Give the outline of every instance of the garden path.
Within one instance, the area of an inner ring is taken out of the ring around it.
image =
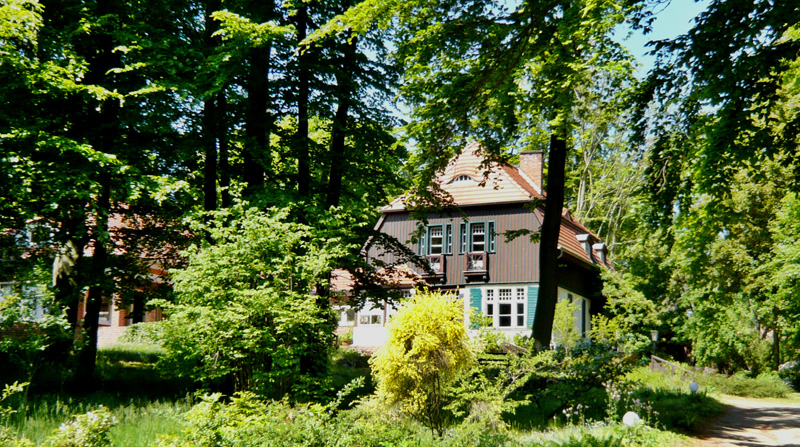
[[[751,399],[726,396],[723,400],[728,407],[723,415],[714,420],[711,424],[695,442],[694,447],[754,447],[767,446],[790,447],[800,447],[800,402],[777,399]]]

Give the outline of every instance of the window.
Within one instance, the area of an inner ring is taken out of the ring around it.
[[[368,314],[366,315],[360,315],[359,325],[378,325],[382,324],[382,316],[374,314]]]
[[[338,312],[339,316],[338,326],[353,326],[355,321],[355,316],[356,314],[354,309],[346,306],[335,308]]]
[[[489,221],[487,222],[475,222],[461,223],[459,227],[460,243],[460,249],[459,253],[476,252],[485,252],[494,253],[496,249],[495,232],[495,221]]]
[[[454,178],[451,183],[457,182],[461,182],[472,181],[471,177],[462,174]]]
[[[486,244],[485,243],[485,225],[482,223],[474,223],[470,225],[471,251],[485,251]]]
[[[441,226],[434,227],[429,227],[429,233],[430,247],[429,254],[442,254],[444,249],[444,243],[443,230]]]
[[[103,301],[102,301],[98,318],[98,324],[105,326],[110,326],[112,322],[111,319],[112,315],[111,302],[107,298],[103,297]]]
[[[467,224],[465,223],[461,223],[460,226],[460,249],[459,253],[463,254],[467,252],[468,251],[467,246]]]
[[[429,225],[419,242],[419,254],[424,255],[452,254],[452,224],[445,224],[441,225]]]
[[[497,329],[503,329],[526,328],[526,317],[527,297],[526,288],[500,287],[502,288],[487,288],[483,289],[483,308],[484,314],[492,320],[493,327]]]
[[[367,303],[363,309],[358,312],[358,326],[375,325],[384,325],[384,309],[386,304],[384,301],[383,305]]]

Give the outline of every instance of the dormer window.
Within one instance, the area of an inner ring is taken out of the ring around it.
[[[463,174],[454,178],[451,182],[452,183],[461,182],[472,181],[471,177],[467,175]]]

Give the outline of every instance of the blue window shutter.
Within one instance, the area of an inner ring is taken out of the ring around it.
[[[480,315],[482,308],[481,302],[482,294],[482,290],[478,288],[470,288],[470,306],[475,313]],[[469,324],[473,329],[477,329],[479,327],[473,323]]]
[[[587,303],[585,299],[581,299],[581,335],[585,337],[586,335],[587,330],[586,325],[587,327],[586,310],[586,305]]]
[[[527,327],[532,329],[534,321],[536,312],[536,308],[538,303],[538,285],[536,286],[528,286],[527,309]]]
[[[467,252],[467,227],[466,223],[460,223],[460,243],[459,254],[463,254]]]
[[[487,252],[493,253],[496,251],[495,242],[495,222],[490,220],[487,224]]]
[[[446,224],[444,230],[444,235],[443,243],[444,241],[443,254],[453,254],[452,244],[453,246],[452,228],[452,224]]]

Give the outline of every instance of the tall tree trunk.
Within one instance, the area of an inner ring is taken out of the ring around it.
[[[228,130],[227,105],[227,96],[224,88],[217,94],[217,104],[218,128],[217,132],[219,148],[218,175],[221,192],[221,205],[224,209],[230,207],[232,203],[229,189],[230,185],[229,149]]]
[[[205,151],[204,180],[203,193],[204,191],[204,209],[208,211],[217,210],[217,143],[216,132],[217,126],[216,105],[213,97],[209,97],[204,104],[203,116],[202,120],[203,124],[203,144]]]
[[[108,263],[108,252],[107,248],[109,229],[108,225],[110,205],[110,176],[104,175],[100,182],[101,191],[97,203],[96,223],[93,232],[93,255],[89,274],[91,283],[87,295],[83,327],[84,345],[79,355],[76,373],[76,383],[78,387],[89,390],[93,388],[93,382],[92,378],[96,365],[96,361],[99,319],[99,315],[103,299],[107,294],[106,284],[107,280],[105,270]]]
[[[774,370],[778,371],[781,363],[780,352],[780,341],[779,316],[779,312],[777,307],[773,307],[772,314],[773,312],[773,352]]]
[[[549,347],[551,339],[554,316],[558,293],[558,243],[564,199],[565,168],[567,148],[565,138],[554,133],[551,137],[548,161],[547,192],[544,217],[541,229],[541,234],[539,258],[540,269],[539,280],[539,293],[532,333],[537,349],[545,349]]]
[[[112,183],[112,173],[107,171],[99,174],[97,180],[99,190],[95,205],[95,224],[91,236],[93,247],[93,255],[88,279],[89,287],[83,325],[84,344],[78,356],[75,380],[80,388],[91,389],[94,385],[92,378],[96,364],[99,313],[103,297],[107,292],[108,279],[105,271],[108,263],[109,226],[110,202]],[[98,30],[84,50],[88,52],[89,70],[85,78],[87,84],[103,86],[109,90],[115,90],[117,86],[109,71],[121,65],[119,52],[114,51],[116,45],[111,26],[118,26],[113,20]],[[107,154],[118,153],[117,143],[120,128],[119,123],[120,104],[117,99],[111,98],[100,102],[97,108],[89,112],[87,120],[92,126],[88,140],[95,149]],[[103,17],[114,14],[117,4],[109,2],[97,2],[96,17]]]
[[[202,130],[203,134],[201,138],[204,149],[204,156],[205,160],[203,188],[204,198],[204,210],[209,211],[217,209],[217,119],[216,94],[206,91],[202,119]],[[212,57],[215,51],[216,41],[214,34],[219,28],[218,22],[212,18],[212,14],[221,8],[221,0],[210,0],[206,2],[204,16],[205,25],[203,39],[207,58]],[[208,84],[207,89],[213,88],[213,84]]]
[[[310,73],[309,68],[309,58],[305,52],[301,52],[298,56],[297,79],[297,96],[298,126],[295,138],[296,157],[298,162],[298,175],[297,182],[298,194],[301,201],[309,199],[311,178],[310,167],[309,138],[309,118],[308,113],[310,91],[309,84]],[[308,21],[308,6],[302,2],[299,7],[295,18],[298,44],[306,38]]]
[[[343,46],[342,65],[336,73],[337,87],[337,98],[338,104],[333,123],[330,150],[330,166],[328,182],[328,193],[326,203],[326,208],[339,205],[342,191],[342,184],[346,159],[346,150],[345,141],[348,131],[348,112],[355,90],[354,85],[353,74],[357,68],[355,59],[357,42],[355,36],[348,36],[346,44]]]
[[[251,48],[249,56],[249,69],[246,82],[247,94],[245,120],[245,145],[243,153],[244,170],[243,179],[247,184],[247,191],[249,195],[262,191],[265,181],[265,173],[271,168],[271,155],[269,141],[270,124],[269,107],[269,77],[271,43],[261,47]],[[260,23],[266,21],[271,13],[262,5],[255,10],[252,18]],[[270,8],[271,2],[265,7]]]

